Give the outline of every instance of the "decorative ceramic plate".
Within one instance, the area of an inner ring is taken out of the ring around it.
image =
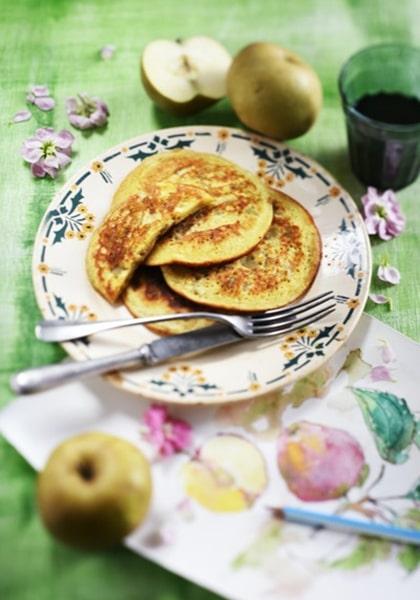
[[[44,317],[51,319],[115,319],[129,316],[125,307],[112,307],[90,286],[85,269],[85,257],[91,232],[103,220],[120,181],[146,157],[175,148],[184,148],[221,155],[258,175],[275,189],[280,189],[299,201],[313,216],[322,237],[323,255],[318,275],[306,296],[313,296],[331,289],[336,292],[337,306],[335,312],[310,327],[282,337],[245,342],[190,358],[151,368],[128,371],[109,376],[110,381],[126,390],[163,401],[190,403],[209,403],[241,400],[271,391],[293,382],[317,368],[329,358],[348,337],[361,315],[368,293],[371,269],[370,246],[362,219],[353,200],[333,179],[328,173],[312,160],[299,154],[280,143],[236,129],[202,126],[193,126],[160,130],[134,138],[102,154],[74,176],[53,199],[40,225],[34,246],[33,277],[37,300]],[[131,349],[157,337],[147,329],[140,326],[93,336],[87,341],[67,342],[62,346],[77,361]]]

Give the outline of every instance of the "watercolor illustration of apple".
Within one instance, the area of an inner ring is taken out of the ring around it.
[[[264,490],[267,484],[267,474],[264,459],[259,450],[250,442],[241,436],[230,434],[219,434],[206,441],[191,460],[183,468],[183,480],[186,493],[204,507],[209,510],[217,512],[233,512],[246,510],[251,507]]]
[[[301,421],[283,429],[279,436],[277,450],[277,463],[281,474],[291,492],[303,501],[322,501],[334,499],[341,497],[351,488],[362,484],[368,474],[368,470],[363,451],[358,441],[347,432],[343,430],[305,421]]]

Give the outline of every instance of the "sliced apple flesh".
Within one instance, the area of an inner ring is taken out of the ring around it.
[[[237,512],[249,509],[264,490],[267,484],[267,474],[264,460],[259,450],[247,440],[237,435],[223,434],[209,439],[201,448],[194,458],[189,461],[183,468],[183,480],[186,493],[205,508],[215,512]]]
[[[211,38],[203,36],[197,36],[181,41],[173,41],[158,39],[148,44],[143,52],[141,62],[141,78],[146,91],[153,101],[162,108],[175,114],[184,115],[196,112],[217,101],[226,95],[226,76],[232,60],[231,56],[221,44]]]

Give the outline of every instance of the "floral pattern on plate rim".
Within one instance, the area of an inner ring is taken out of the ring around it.
[[[256,375],[254,385],[231,389],[223,389],[219,382],[210,381],[206,375],[206,384],[191,385],[187,382],[169,383],[162,377],[153,376],[140,384],[128,374],[116,379],[123,388],[158,399],[181,401],[196,398],[213,401],[240,399],[263,393],[292,381],[314,369],[332,353],[326,350],[332,344],[336,349],[356,323],[355,310],[360,317],[362,304],[366,300],[370,274],[370,256],[361,218],[356,222],[357,208],[351,205],[351,200],[322,168],[315,167],[312,160],[293,151],[282,144],[238,130],[223,128],[223,140],[219,135],[221,128],[204,126],[185,129],[177,128],[155,132],[127,142],[90,162],[90,169],[78,174],[55,199],[42,220],[35,245],[34,264],[48,265],[48,248],[75,238],[82,240],[91,232],[96,216],[89,209],[89,201],[84,193],[84,185],[90,177],[100,177],[105,184],[112,184],[116,179],[111,170],[111,162],[118,157],[136,163],[158,152],[178,148],[193,148],[198,139],[209,138],[214,144],[214,148],[198,149],[223,155],[230,140],[241,141],[252,151],[256,174],[275,189],[286,191],[285,186],[297,180],[315,180],[325,186],[325,198],[317,196],[314,200],[314,208],[325,207],[331,198],[340,204],[341,214],[335,233],[322,258],[335,272],[345,270],[347,276],[353,280],[352,303],[347,301],[348,310],[340,321],[321,329],[315,337],[300,352],[290,348],[284,356],[281,371],[273,378],[263,381]],[[38,301],[46,316],[54,318],[69,318],[51,298],[58,298],[62,306],[78,304],[71,298],[62,298],[63,294],[54,292],[49,276],[66,273],[56,266],[54,268],[34,269],[34,282]],[[65,343],[66,350],[78,359],[88,358],[87,344]],[[280,352],[284,352],[284,340],[276,346]],[[347,296],[338,296],[337,301],[342,303]],[[348,330],[346,335],[342,335],[346,325]],[[350,329],[347,324],[352,321]]]

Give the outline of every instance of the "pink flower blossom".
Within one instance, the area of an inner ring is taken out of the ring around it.
[[[191,426],[186,421],[169,416],[168,411],[166,407],[158,404],[152,404],[144,414],[144,422],[147,428],[146,438],[156,449],[161,457],[165,457],[182,451],[189,446],[191,439]]]
[[[25,161],[31,164],[31,168],[32,174],[36,177],[43,177],[47,174],[54,179],[59,171],[59,170],[71,162],[72,145],[74,138],[72,134],[66,130],[62,130],[57,133],[51,128],[41,128],[36,130],[35,135],[24,141],[21,149],[21,153]]]
[[[370,373],[370,377],[373,382],[383,381],[387,381],[391,382],[394,381],[391,376],[390,369],[385,365],[380,365],[373,367]]]
[[[391,190],[387,190],[381,194],[374,187],[368,187],[367,192],[361,199],[364,207],[365,222],[369,235],[378,234],[381,239],[388,240],[398,235],[404,230],[405,224],[405,218],[402,213],[397,199],[395,193]]]
[[[110,60],[115,52],[116,48],[113,44],[108,44],[101,48],[100,52],[100,56],[102,60]]]
[[[18,123],[27,121],[31,119],[32,118],[32,114],[30,111],[26,110],[22,110],[17,112],[16,112],[12,118],[11,123]]]
[[[27,95],[27,101],[37,106],[40,110],[47,111],[52,110],[55,105],[55,101],[50,95],[48,87],[43,85],[33,85],[30,89]]]
[[[399,285],[401,276],[398,269],[387,264],[383,264],[378,267],[377,275],[380,280],[393,285]]]
[[[277,461],[280,472],[291,492],[303,501],[323,501],[338,498],[346,494],[349,489],[357,485],[361,485],[367,474],[367,466],[362,448],[357,440],[344,430],[329,427],[305,421],[301,421],[288,427],[281,432],[278,442],[278,448]]]
[[[106,103],[97,97],[90,97],[85,94],[78,94],[78,97],[71,97],[66,100],[66,109],[69,121],[74,127],[79,129],[84,130],[96,127],[100,127],[106,124],[109,116],[109,111]]]

